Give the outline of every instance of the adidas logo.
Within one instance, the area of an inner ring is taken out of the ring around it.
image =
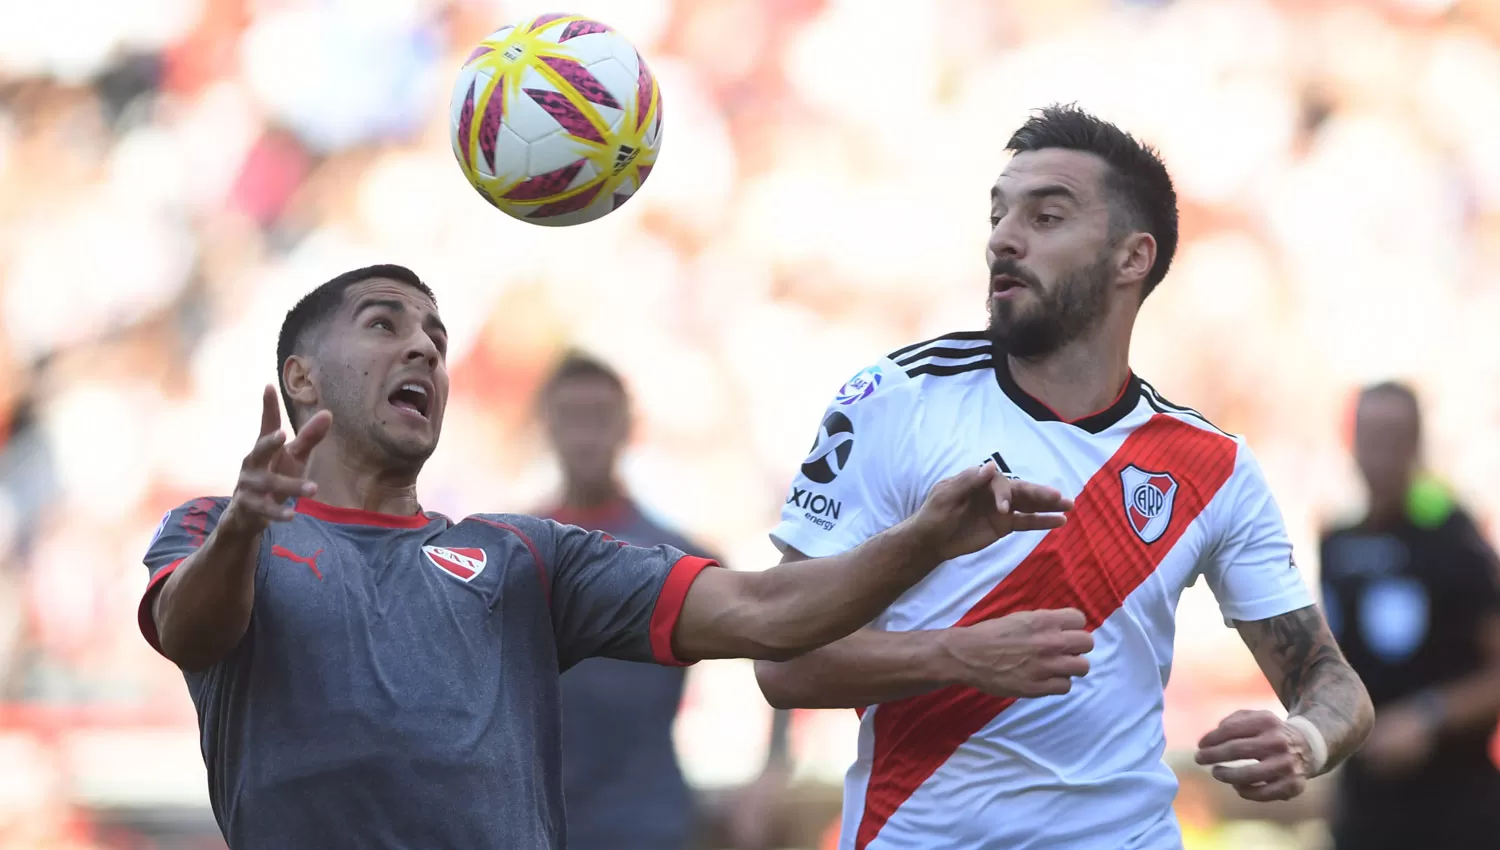
[[[614,174],[618,174],[631,164],[638,155],[640,150],[627,145],[621,145],[616,154],[614,169]]]

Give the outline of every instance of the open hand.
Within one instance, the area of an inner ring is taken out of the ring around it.
[[[935,485],[913,519],[932,541],[943,561],[981,550],[1013,531],[1050,529],[1062,526],[1067,518],[1062,514],[1073,509],[1073,502],[1051,488],[1007,478],[991,462],[951,476]]]
[[[1094,639],[1086,629],[1086,617],[1080,610],[1070,609],[1022,611],[968,626],[949,629],[944,633],[943,648],[957,668],[955,677],[959,682],[991,695],[1006,697],[1035,697],[1069,693],[1074,678],[1087,675],[1091,664],[1085,655],[1094,648]]]
[[[1301,732],[1276,715],[1266,711],[1238,711],[1223,720],[1219,726],[1201,739],[1195,761],[1201,765],[1213,765],[1212,774],[1215,779],[1233,786],[1243,799],[1260,802],[1292,799],[1305,791],[1312,759],[1310,745]],[[1240,762],[1253,759],[1253,764],[1229,766],[1226,762]]]
[[[233,534],[260,535],[272,522],[291,520],[295,510],[285,503],[291,498],[313,496],[317,491],[316,484],[304,478],[309,454],[329,432],[333,416],[327,411],[320,411],[307,421],[293,440],[287,444],[281,426],[279,405],[275,388],[268,384],[264,390],[260,437],[244,460],[237,484],[230,501],[217,527]]]

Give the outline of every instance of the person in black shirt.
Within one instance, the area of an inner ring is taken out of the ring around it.
[[[1500,848],[1500,774],[1487,751],[1500,709],[1500,580],[1495,554],[1473,521],[1439,485],[1418,475],[1421,415],[1416,395],[1404,385],[1384,382],[1365,389],[1357,400],[1354,456],[1369,491],[1369,513],[1360,523],[1325,534],[1320,547],[1326,616],[1353,668],[1363,678],[1377,710],[1376,723],[1362,750],[1348,762],[1342,775],[1333,829],[1337,850],[1430,850]]]

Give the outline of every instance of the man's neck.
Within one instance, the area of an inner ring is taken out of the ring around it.
[[[613,479],[605,482],[594,484],[584,484],[576,482],[564,482],[562,498],[562,507],[576,511],[595,511],[611,507],[625,500],[624,491]]]
[[[1368,511],[1364,524],[1369,530],[1376,531],[1394,528],[1402,524],[1406,519],[1406,506],[1404,498],[1396,496],[1378,498],[1371,496]]]
[[[420,467],[410,470],[381,470],[368,460],[357,457],[342,443],[328,438],[312,453],[305,476],[319,487],[313,499],[331,506],[399,516],[409,516],[419,513],[421,509],[415,487]]]
[[[1049,408],[1065,421],[1076,421],[1107,409],[1117,400],[1130,375],[1128,359],[1128,339],[1123,346],[1099,334],[1069,344],[1042,358],[1026,359],[1008,356],[1008,365],[1016,385]]]

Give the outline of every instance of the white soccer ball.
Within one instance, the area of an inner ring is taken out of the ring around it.
[[[471,185],[492,205],[522,221],[551,226],[574,225],[597,219],[615,210],[640,189],[656,161],[662,130],[661,96],[655,78],[630,42],[602,23],[578,15],[548,14],[493,32],[474,49],[460,70],[451,99],[451,137],[455,155]]]

